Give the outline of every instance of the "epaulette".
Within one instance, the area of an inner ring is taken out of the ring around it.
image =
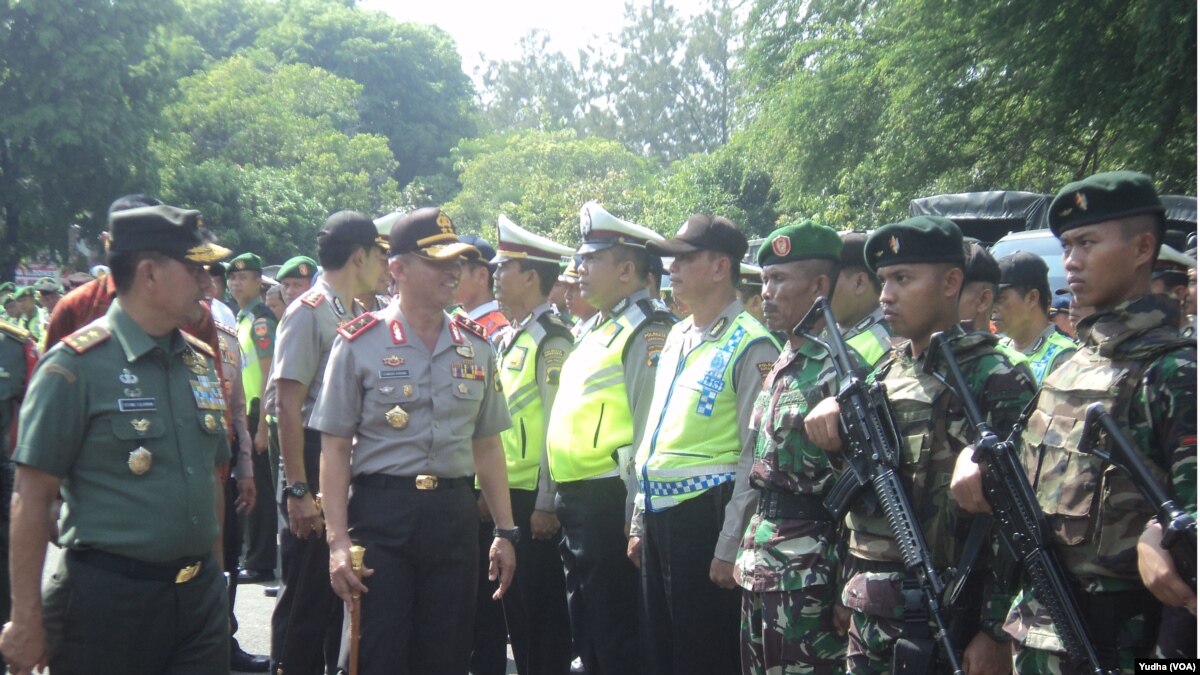
[[[455,313],[452,320],[461,327],[473,333],[484,340],[488,340],[486,329],[480,324],[461,313]]]
[[[0,332],[1,332],[23,343],[29,342],[34,338],[28,330],[4,320],[0,320]]]
[[[180,331],[187,343],[192,347],[201,351],[211,358],[215,358],[215,355],[210,345],[204,341],[184,331]]]
[[[320,290],[313,290],[300,297],[300,302],[312,308],[316,308],[324,302],[325,296]]]
[[[348,340],[353,340],[365,333],[366,330],[378,323],[378,319],[371,313],[365,313],[338,328],[338,333]]]
[[[575,341],[569,328],[562,320],[559,316],[552,312],[545,312],[538,317],[536,322],[543,328],[548,336],[555,337],[561,337],[565,339],[569,342]]]
[[[217,329],[233,337],[237,338],[237,333],[235,328],[224,323],[219,321],[214,320],[214,324],[216,325]]]
[[[89,325],[63,338],[61,342],[65,344],[77,353],[82,354],[109,339],[110,333],[106,327]]]

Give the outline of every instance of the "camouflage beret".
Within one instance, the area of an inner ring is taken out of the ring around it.
[[[947,263],[964,264],[963,234],[956,224],[947,218],[936,216],[916,216],[900,222],[886,225],[876,230],[869,236],[864,250],[865,262],[870,271],[875,272],[881,267],[900,264],[925,263]]]
[[[314,260],[306,256],[296,256],[286,261],[279,269],[275,276],[276,279],[293,278],[304,278],[311,279],[315,274],[317,266]]]
[[[1074,228],[1110,220],[1145,214],[1155,214],[1159,216],[1160,227],[1165,227],[1165,209],[1150,178],[1144,174],[1130,171],[1116,171],[1099,173],[1079,181],[1068,184],[1057,193],[1049,208],[1049,227],[1056,237]]]
[[[807,219],[799,223],[776,229],[765,238],[758,251],[756,258],[758,265],[764,267],[789,262],[816,259],[839,261],[842,249],[842,242],[834,228]]]

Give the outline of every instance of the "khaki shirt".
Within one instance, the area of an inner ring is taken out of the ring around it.
[[[310,418],[323,383],[323,377],[338,328],[358,315],[357,309],[360,305],[352,300],[348,303],[342,301],[322,276],[315,282],[310,290],[288,306],[283,315],[277,333],[274,359],[270,375],[272,383],[279,379],[292,380],[307,386],[307,395],[302,408],[302,416],[308,427],[312,427]]]
[[[472,440],[499,434],[511,426],[506,399],[496,386],[496,360],[490,342],[445,317],[435,349],[430,351],[405,320],[396,301],[383,310],[365,315],[340,330],[332,350],[321,391],[309,421],[310,428],[339,437],[355,439],[351,465],[352,475],[379,473],[400,476],[427,474],[448,479],[474,475]]]
[[[76,549],[94,548],[149,562],[163,562],[210,552],[219,532],[214,505],[224,486],[216,484],[214,468],[231,458],[223,414],[226,403],[208,346],[176,330],[160,341],[146,334],[122,309],[117,298],[102,317],[53,346],[38,367],[21,410],[22,423],[14,460],[62,479],[63,508],[59,523],[61,545]]]

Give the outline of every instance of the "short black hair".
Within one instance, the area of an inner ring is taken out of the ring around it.
[[[1038,303],[1043,312],[1048,314],[1050,306],[1051,297],[1048,280],[1034,285],[1012,284],[1006,288],[1011,288],[1015,291],[1023,298],[1030,292],[1034,290],[1039,291],[1039,296]],[[999,292],[995,295],[998,299]]]
[[[131,288],[136,275],[137,266],[144,260],[152,260],[156,262],[160,262],[170,259],[166,255],[156,251],[147,250],[112,253],[108,256],[107,262],[118,295],[128,292]]]
[[[539,281],[539,289],[542,295],[548,296],[557,282],[559,274],[559,265],[556,263],[517,258],[521,272],[533,270],[538,275]]]
[[[344,267],[355,252],[361,249],[365,250],[367,247],[355,242],[319,236],[317,242],[317,258],[322,268],[329,271],[335,271]]]
[[[609,248],[613,251],[613,258],[617,265],[627,261],[633,263],[635,267],[635,273],[638,278],[643,279],[648,275],[649,269],[649,265],[648,252],[641,248],[621,245],[617,245]]]

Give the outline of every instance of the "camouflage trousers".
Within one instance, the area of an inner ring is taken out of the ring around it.
[[[1068,660],[1065,653],[1031,648],[1024,645],[1019,645],[1014,656],[1014,672],[1023,675],[1040,675],[1048,673],[1056,675],[1084,675],[1090,672],[1086,667],[1077,667]],[[1117,663],[1121,673],[1135,673],[1135,658],[1155,656],[1147,653],[1145,648],[1133,649],[1132,645],[1146,642],[1145,630],[1146,626],[1144,616],[1139,615],[1128,621],[1122,622],[1117,634]]]
[[[843,672],[846,641],[835,631],[833,609],[837,594],[836,587],[821,585],[793,591],[761,592],[743,591],[741,617],[741,659],[743,675],[785,675],[802,674],[823,675]]]

